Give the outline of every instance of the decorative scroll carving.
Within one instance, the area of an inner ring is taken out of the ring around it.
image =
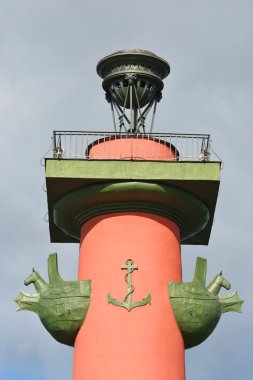
[[[156,65],[150,65],[146,66],[142,65],[128,64],[129,65],[123,65],[113,66],[104,71],[104,76],[106,77],[113,74],[124,72],[122,73],[131,72],[129,73],[135,72],[141,75],[142,73],[145,74],[154,74],[158,76],[161,80],[164,76],[163,71],[159,70]]]

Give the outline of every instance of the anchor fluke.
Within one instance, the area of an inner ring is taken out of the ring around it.
[[[146,304],[151,304],[151,296],[149,293],[146,298],[144,298],[140,301],[135,302],[131,303],[125,302],[124,301],[122,302],[114,298],[109,294],[108,295],[108,304],[113,304],[116,306],[124,307],[125,308],[129,311],[131,311],[133,308],[148,305]]]

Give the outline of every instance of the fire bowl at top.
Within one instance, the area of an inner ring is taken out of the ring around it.
[[[128,109],[132,107],[141,108],[148,104],[155,96],[159,94],[163,88],[163,79],[170,73],[170,66],[166,61],[153,53],[145,50],[135,49],[130,49],[128,50],[120,50],[102,59],[98,62],[97,69],[98,74],[103,80],[103,88],[120,106]],[[129,87],[133,82],[135,85],[135,90],[131,97]]]

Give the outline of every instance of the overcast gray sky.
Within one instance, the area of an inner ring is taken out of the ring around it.
[[[200,346],[186,352],[187,380],[248,379],[252,378],[252,322],[253,318],[252,291],[253,287],[252,216],[253,181],[252,176],[252,111],[253,63],[252,36],[253,2],[249,0],[205,0],[111,1],[97,2],[89,0],[0,0],[0,124],[1,128],[0,149],[1,175],[0,197],[1,203],[1,270],[0,378],[4,380],[43,380],[70,380],[72,367],[72,349],[55,342],[44,328],[35,314],[27,312],[16,313],[13,301],[20,289],[24,290],[23,281],[31,272],[33,266],[47,278],[47,255],[57,250],[61,275],[66,279],[75,279],[77,275],[78,245],[51,244],[49,240],[48,225],[43,219],[48,209],[44,190],[44,169],[40,164],[40,158],[50,149],[52,130],[112,130],[111,114],[95,70],[98,60],[116,50],[127,48],[140,48],[150,50],[169,61],[172,73],[166,80],[162,100],[158,108],[155,132],[210,133],[213,141],[213,148],[225,163],[212,234],[208,247],[182,247],[184,281],[192,278],[196,256],[201,255],[208,259],[208,281],[221,270],[246,302],[243,306],[243,314],[229,313],[224,315],[212,336]]]

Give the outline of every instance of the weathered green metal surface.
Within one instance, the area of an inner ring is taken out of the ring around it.
[[[124,301],[120,301],[114,298],[109,294],[108,295],[108,303],[115,304],[113,305],[123,307],[125,308],[129,311],[136,307],[144,306],[148,304],[151,304],[151,295],[149,294],[144,298],[140,301],[132,302],[132,293],[133,293],[135,289],[132,282],[132,272],[137,269],[138,269],[138,266],[134,265],[134,261],[131,259],[127,259],[126,261],[126,265],[122,266],[121,269],[125,270],[126,268],[127,272],[125,276],[125,280],[127,284],[127,293],[125,297],[124,296]]]
[[[174,314],[184,340],[185,348],[191,348],[203,342],[214,330],[222,314],[229,311],[241,312],[241,306],[243,302],[238,296],[236,292],[226,296],[219,296],[218,294],[222,286],[228,290],[231,287],[228,281],[223,277],[221,273],[216,276],[206,288],[206,272],[207,262],[205,258],[198,257],[196,263],[195,274],[192,282],[187,283],[169,282],[169,295]]]
[[[96,180],[105,180],[119,179],[124,180],[128,179],[139,180],[159,180],[168,181],[173,180],[198,181],[202,180],[213,181],[220,181],[220,162],[191,162],[139,161],[115,160],[70,160],[66,159],[62,160],[50,159],[46,159],[46,175],[47,179],[72,179],[70,180],[81,179],[86,181],[81,183],[84,185],[93,183]]]
[[[64,195],[78,189],[94,184],[114,181],[123,182],[121,181],[129,182],[133,181],[148,182],[172,186],[190,193],[204,203],[208,207],[210,218],[204,229],[195,235],[184,240],[182,244],[208,244],[211,230],[220,181],[220,163],[212,162],[203,163],[199,162],[150,162],[101,160],[97,161],[93,160],[60,160],[46,159],[46,177],[50,233],[52,242],[78,242],[78,238],[68,235],[58,228],[53,219],[53,211],[55,203]]]
[[[17,304],[17,311],[24,310],[29,310],[38,314],[41,321],[50,334],[59,342],[68,345],[73,346],[78,332],[86,316],[89,306],[91,290],[91,280],[79,281],[64,281],[60,276],[58,271],[57,254],[55,253],[48,256],[48,268],[49,284],[33,269],[32,274],[24,281],[25,285],[33,283],[37,293],[33,294],[21,291],[15,301]]]
[[[54,222],[61,230],[79,240],[81,226],[92,217],[109,213],[129,211],[138,211],[165,216],[174,221],[180,228],[182,241],[204,229],[209,220],[209,211],[205,204],[190,193],[171,186],[147,182],[111,182],[87,186],[67,194],[57,201],[54,206]]]
[[[130,76],[144,80],[150,85],[148,92],[150,95],[143,96],[143,89],[141,86],[137,86],[137,90],[139,90],[139,101],[135,106],[140,104],[140,108],[146,105],[154,95],[153,93],[160,93],[163,87],[163,79],[170,73],[170,65],[163,59],[151,52],[145,50],[135,49],[127,49],[125,50],[118,51],[100,60],[97,66],[98,75],[103,78],[103,87],[107,94],[109,93],[110,86],[114,83],[118,83],[122,80],[126,79]],[[116,88],[112,94],[121,106],[126,106],[126,108],[130,108],[129,101],[125,103],[121,101],[124,95],[124,86],[117,93]]]

